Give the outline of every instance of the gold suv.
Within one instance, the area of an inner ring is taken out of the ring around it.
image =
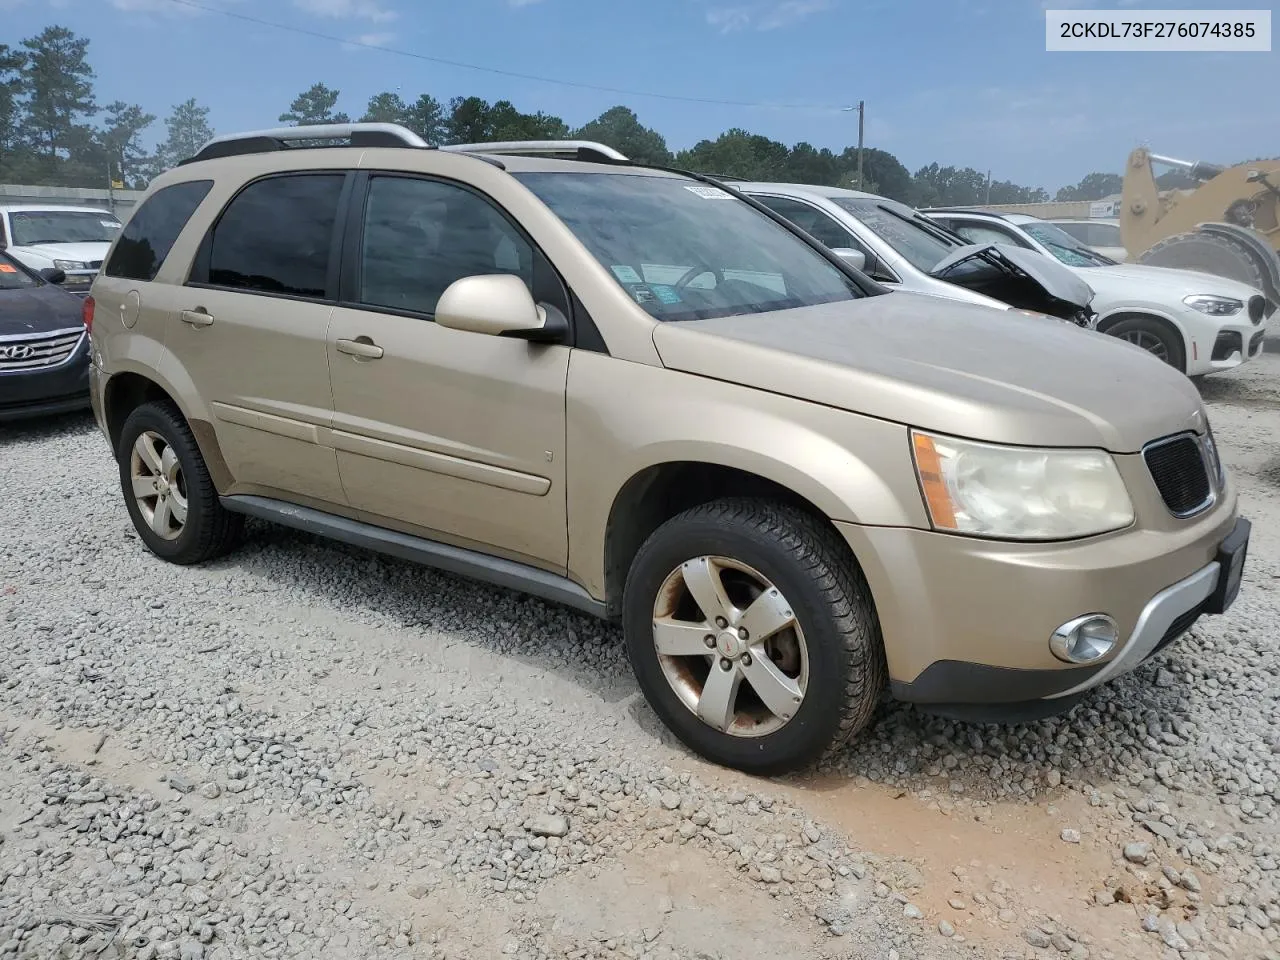
[[[714,179],[631,163],[605,146],[580,142],[432,147],[393,124],[279,129],[219,138],[154,182],[114,245],[84,307],[93,347],[91,399],[117,461],[127,509],[145,545],[174,564],[205,562],[232,547],[246,514],[477,578],[617,620],[641,689],[664,722],[698,754],[747,771],[770,774],[809,764],[868,724],[884,692],[949,716],[1011,720],[1065,711],[1094,686],[1132,670],[1206,614],[1222,613],[1236,597],[1250,528],[1219,460],[1200,397],[1186,378],[1138,348],[1066,323],[883,288],[775,213]]]

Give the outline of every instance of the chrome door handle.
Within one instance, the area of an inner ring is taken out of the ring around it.
[[[364,336],[354,339],[338,339],[335,346],[339,352],[361,359],[378,359],[384,356],[384,349],[376,344],[369,338]]]
[[[193,310],[183,310],[180,315],[182,321],[194,327],[203,327],[211,325],[214,321],[214,317],[206,312],[201,308],[198,307]]]

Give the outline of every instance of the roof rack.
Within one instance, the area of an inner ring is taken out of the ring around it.
[[[315,145],[315,141],[348,141],[331,146],[431,148],[429,144],[411,130],[399,124],[369,122],[281,127],[224,135],[212,138],[195,155],[182,161],[181,164],[210,159],[291,149]]]
[[[449,145],[440,147],[443,151],[490,155],[517,155],[540,156],[595,162],[626,162],[630,159],[617,150],[602,143],[584,140],[531,140],[527,141],[507,141]]]

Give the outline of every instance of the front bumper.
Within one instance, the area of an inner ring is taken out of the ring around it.
[[[1219,331],[1209,350],[1208,358],[1201,352],[1199,359],[1188,358],[1188,372],[1194,375],[1198,371],[1203,372],[1215,372],[1233,369],[1261,354],[1264,348],[1265,324],[1255,325],[1242,324],[1237,326],[1225,327]]]
[[[1248,536],[1248,523],[1237,518],[1233,502],[1215,509],[1176,532],[1134,531],[1067,545],[997,543],[903,528],[840,527],[861,562],[875,598],[895,697],[959,719],[1023,721],[1066,711],[1091,688],[1130,671],[1185,632],[1201,614],[1216,612],[1214,593],[1222,579],[1223,545],[1240,529]],[[1104,613],[1116,620],[1122,640],[1104,660],[1082,667],[1055,658],[1047,642],[1057,626],[1089,613]]]
[[[89,339],[86,333],[66,360],[56,366],[28,371],[0,372],[0,422],[17,421],[85,409],[90,406],[89,383]]]

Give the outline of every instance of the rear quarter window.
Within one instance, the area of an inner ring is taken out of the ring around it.
[[[147,282],[154,280],[181,231],[214,184],[210,179],[179,183],[163,188],[145,200],[126,225],[105,266],[104,273],[108,276]]]

